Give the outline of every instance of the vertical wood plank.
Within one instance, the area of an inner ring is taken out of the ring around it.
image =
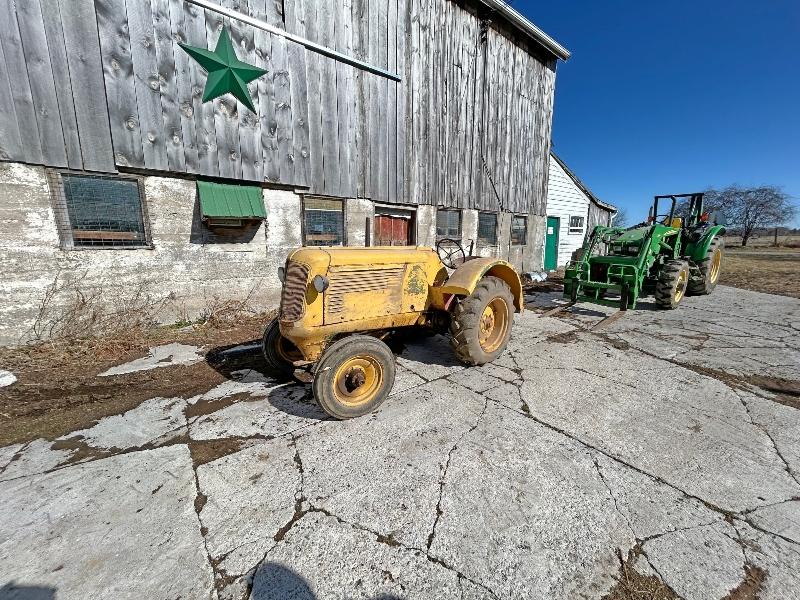
[[[48,10],[42,10],[42,15],[55,88],[68,166],[72,169],[83,169],[83,164],[77,122],[65,42],[62,21],[58,3],[54,1]]]
[[[306,55],[308,99],[309,155],[311,175],[309,184],[311,191],[320,193],[325,190],[325,181],[323,161],[322,108],[321,87],[321,57],[316,53],[308,51]],[[317,40],[319,23],[317,11],[318,5],[318,0],[305,0],[305,8],[306,16],[305,20],[306,34],[310,40]]]
[[[145,168],[145,163],[138,112],[130,43],[128,35],[128,23],[124,0],[96,0],[96,6],[107,102],[113,142],[115,165]],[[80,89],[77,81],[74,89]],[[79,121],[79,132],[83,131]]]
[[[159,75],[155,44],[155,35],[150,3],[148,0],[140,0],[127,3],[128,19],[131,53],[133,61],[133,71],[139,119],[141,124],[143,152],[146,167],[161,170],[168,169],[161,100]]]
[[[294,168],[294,184],[300,186],[309,186],[311,173],[309,142],[307,68],[306,59],[306,49],[300,45],[289,41],[287,47],[288,67],[290,84],[292,111],[292,153]],[[306,35],[305,19],[306,15],[305,0],[288,0],[284,5],[284,20],[287,30],[302,36]]]
[[[336,60],[335,66],[337,114],[338,128],[338,148],[339,180],[338,185],[339,195],[347,197],[353,197],[357,195],[356,187],[352,183],[353,172],[351,161],[352,140],[351,133],[350,99],[353,95],[352,86],[352,67]],[[334,5],[334,43],[332,47],[340,52],[351,54],[351,30],[352,8],[349,0],[338,0]]]
[[[294,160],[292,103],[291,82],[287,50],[287,39],[277,36],[273,36],[273,58],[276,126],[276,135],[278,147],[278,169],[280,182],[291,183],[294,179]]]
[[[195,127],[195,116],[193,102],[193,89],[192,70],[188,54],[177,44],[187,42],[184,20],[184,0],[169,0],[170,34],[174,42],[173,47],[173,54],[175,70],[175,97],[176,108],[179,112],[184,165],[185,172],[194,173],[199,173],[198,151]]]
[[[410,38],[410,18],[408,8],[408,0],[397,0],[397,23],[398,27],[396,52],[397,60],[397,71],[404,80],[396,85],[397,106],[396,125],[397,130],[396,149],[397,173],[397,201],[401,203],[408,203],[408,183],[409,179],[406,143],[407,139],[406,135],[408,127],[407,115],[408,97],[410,89],[410,75],[407,58],[407,42]]]
[[[0,3],[0,43],[2,43],[5,57],[5,66],[11,86],[11,93],[21,140],[25,142],[22,145],[22,157],[27,162],[42,164],[43,160],[43,152],[32,93],[14,4],[7,1]]]
[[[220,177],[235,178],[241,177],[241,155],[239,143],[239,114],[240,108],[238,100],[230,94],[226,94],[209,102],[213,107],[217,148],[218,165]],[[227,27],[234,50],[237,54],[241,52],[241,29],[238,21],[232,20],[207,9],[206,16],[207,43],[210,50],[216,47],[224,25]],[[220,0],[220,4],[225,7],[235,9],[239,6],[237,0]],[[247,110],[245,106],[240,110]]]
[[[195,146],[197,150],[197,173],[209,176],[219,176],[219,170],[216,129],[213,103],[203,103],[202,98],[206,81],[206,73],[196,61],[189,57],[188,63],[191,77],[192,107],[192,113],[194,117]],[[206,15],[204,10],[187,2],[183,2],[183,21],[187,44],[199,47],[208,47],[208,38],[206,28]]]
[[[261,96],[258,92],[258,80],[248,86],[256,110],[255,114],[240,105],[239,110],[239,149],[241,156],[242,178],[251,181],[262,181],[264,177],[264,166],[261,150]],[[240,32],[241,36],[240,45],[236,50],[240,59],[251,65],[261,66],[261,57],[257,46],[258,28],[242,25]],[[266,12],[266,5],[264,0],[240,0],[239,10],[258,19],[264,19]]]
[[[387,175],[387,201],[394,203],[398,200],[397,187],[398,172],[397,165],[397,102],[398,86],[395,81],[386,80],[387,90]],[[388,0],[387,27],[387,69],[392,72],[397,72],[397,51],[398,25],[397,0]]]
[[[24,160],[24,152],[21,140],[17,117],[14,107],[14,101],[8,76],[2,42],[0,45],[0,105],[6,109],[0,111],[0,160]]]
[[[320,60],[320,73],[323,163],[325,194],[341,196],[339,185],[339,143],[336,78],[336,68],[335,61],[323,56]],[[326,46],[334,46],[335,22],[330,2],[322,1],[318,6],[318,21],[319,27],[318,34],[320,43]]]
[[[176,66],[173,45],[169,0],[151,0],[151,11],[154,25],[155,43],[155,48],[160,96],[164,139],[165,143],[168,169],[172,171],[181,172],[186,171],[186,161],[183,143],[183,133],[180,113]]]
[[[71,83],[71,90],[75,111],[83,164],[83,168],[90,171],[111,172],[116,171],[108,109],[104,71],[106,67],[102,59],[98,28],[98,21],[94,0],[59,0],[59,13],[62,20],[64,39]],[[129,133],[124,133],[120,137],[127,137]]]
[[[350,105],[351,109],[350,113],[354,139],[353,146],[355,193],[357,197],[368,197],[369,193],[369,137],[367,113],[368,97],[367,74],[359,69],[355,69],[353,75],[353,83],[354,91]],[[369,0],[352,0],[351,5],[352,31],[352,45],[354,56],[361,60],[366,60],[368,55],[369,23]]]

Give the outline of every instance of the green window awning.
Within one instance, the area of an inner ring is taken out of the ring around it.
[[[215,218],[250,219],[262,219],[267,218],[261,188],[257,186],[228,184],[223,184],[214,182],[197,180],[197,185],[200,202],[201,214],[204,219]]]

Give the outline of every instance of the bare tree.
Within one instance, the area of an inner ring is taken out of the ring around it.
[[[612,225],[616,227],[628,227],[628,218],[627,211],[623,208],[619,208],[613,217]]]
[[[707,212],[717,212],[725,216],[729,224],[741,230],[742,240],[741,245],[746,246],[749,239],[757,229],[775,227],[787,223],[793,219],[797,213],[797,208],[791,201],[791,197],[776,186],[764,186],[753,188],[746,188],[736,185],[732,185],[720,190],[712,189],[705,191],[704,207]]]

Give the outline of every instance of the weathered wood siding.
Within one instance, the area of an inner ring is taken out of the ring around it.
[[[588,210],[587,227],[587,232],[591,232],[596,225],[601,225],[608,226],[612,224],[613,213],[601,207],[593,202],[590,202]]]
[[[1,159],[96,170],[131,168],[269,182],[307,189],[314,193],[394,203],[428,204],[544,215],[556,59],[482,19],[478,3],[443,0],[218,0],[219,4],[400,76],[400,81],[341,62],[288,39],[183,0],[0,0],[0,155]],[[227,95],[205,104],[201,101],[206,78],[204,70],[179,47],[178,42],[214,49],[222,26],[227,24],[239,58],[267,70],[267,74],[250,84],[256,115]]]
[[[95,171],[115,171],[111,135],[106,110],[105,91],[98,43],[98,32],[93,0],[0,0],[0,159]]]

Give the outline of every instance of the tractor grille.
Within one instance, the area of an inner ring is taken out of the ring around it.
[[[289,262],[286,268],[285,277],[281,301],[280,314],[280,320],[286,322],[294,322],[299,320],[303,315],[305,311],[305,297],[306,293],[309,267],[303,264],[295,262]]]
[[[350,269],[329,273],[330,284],[326,294],[326,323],[345,321],[345,309],[353,308],[352,304],[358,302],[362,319],[400,311],[400,304],[404,274],[404,267],[394,267],[390,268],[360,270]],[[360,294],[378,293],[382,297],[359,298]],[[366,305],[362,304],[367,299]]]

